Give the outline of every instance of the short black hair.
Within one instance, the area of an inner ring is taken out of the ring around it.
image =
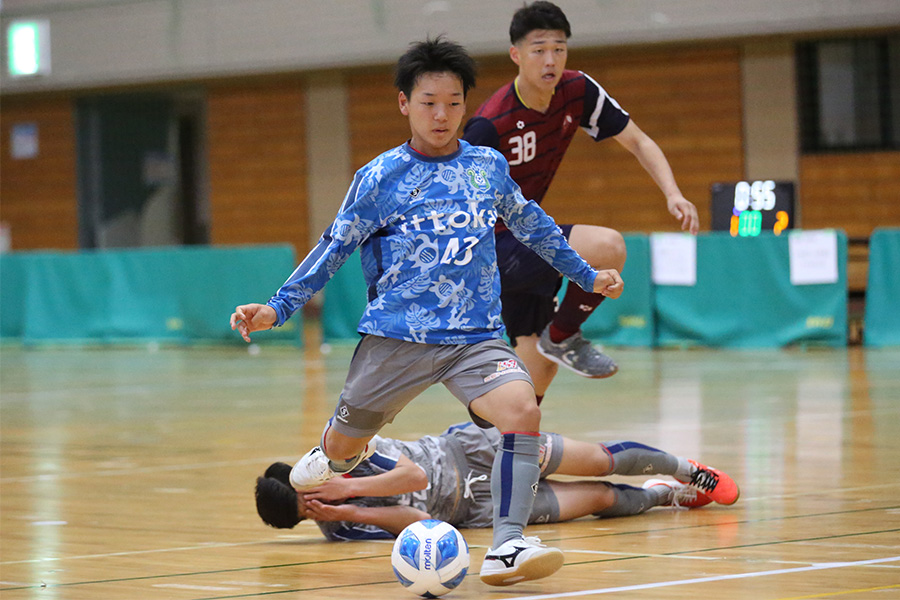
[[[477,69],[474,61],[461,45],[438,36],[434,39],[429,38],[424,41],[412,43],[406,53],[401,56],[395,67],[395,86],[409,98],[419,78],[424,74],[449,72],[457,76],[462,82],[464,99],[469,89],[475,87]]]
[[[564,12],[556,5],[551,2],[543,0],[538,0],[517,10],[514,14],[509,28],[510,42],[514,45],[526,37],[533,30],[560,30],[564,32],[567,39],[571,36],[571,28]]]
[[[299,515],[297,493],[292,487],[273,477],[258,477],[255,491],[257,511],[262,520],[268,525],[277,528],[292,528],[303,519]]]
[[[267,478],[273,478],[280,481],[286,485],[290,485],[289,477],[292,469],[291,466],[283,462],[275,462],[268,467],[263,476]]]

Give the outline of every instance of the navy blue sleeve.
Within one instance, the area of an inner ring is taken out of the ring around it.
[[[499,150],[500,141],[498,132],[496,128],[490,120],[484,117],[476,116],[469,120],[464,127],[463,139],[473,145],[480,146],[487,146]]]
[[[630,119],[629,114],[594,80],[585,74],[585,86],[584,109],[580,125],[589,135],[597,141],[603,140],[621,133],[627,125]]]

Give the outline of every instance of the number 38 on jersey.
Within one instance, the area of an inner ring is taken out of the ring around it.
[[[535,158],[536,154],[536,145],[537,137],[535,131],[529,131],[521,135],[513,136],[509,139],[510,147],[510,154],[509,165],[514,166],[529,162]]]

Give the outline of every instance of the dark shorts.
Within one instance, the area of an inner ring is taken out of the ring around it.
[[[552,319],[556,309],[556,296],[562,284],[562,276],[540,256],[516,239],[508,229],[495,234],[498,262],[500,268],[501,286],[502,318],[511,342],[514,346],[516,337],[539,334]],[[568,241],[573,225],[559,225]]]

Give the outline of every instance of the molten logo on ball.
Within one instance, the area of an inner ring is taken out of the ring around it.
[[[467,574],[469,563],[469,553],[467,543],[458,530],[448,523],[439,520],[429,519],[411,524],[402,531],[394,543],[391,559],[395,575],[403,586],[414,593],[427,598],[435,598],[450,591],[459,585]]]

